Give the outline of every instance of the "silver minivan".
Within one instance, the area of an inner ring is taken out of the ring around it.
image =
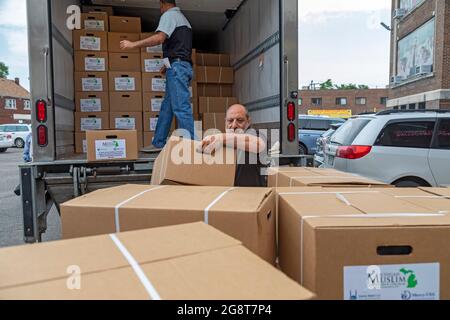
[[[351,118],[335,132],[325,147],[325,154],[323,167],[333,168],[343,171],[358,174],[400,187],[436,186],[450,186],[450,110],[423,110],[417,111],[389,110],[374,115],[360,116]]]

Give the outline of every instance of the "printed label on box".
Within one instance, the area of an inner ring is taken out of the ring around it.
[[[99,140],[95,141],[96,157],[97,160],[106,160],[119,159],[123,159],[127,157],[126,150],[126,139],[120,139],[118,140]]]
[[[166,90],[166,79],[158,78],[153,78],[152,81],[152,91],[157,92],[165,92]]]
[[[91,37],[81,36],[80,39],[80,49],[83,50],[96,51],[100,51],[101,49],[101,38],[95,37]]]
[[[80,106],[81,112],[101,112],[102,106],[101,99],[97,98],[91,98],[87,99],[80,99]]]
[[[85,139],[84,138],[82,142],[83,148],[83,153],[87,153],[87,140]]]
[[[193,98],[193,89],[191,85],[189,88],[190,93],[190,97]]]
[[[93,92],[103,91],[103,83],[102,78],[82,78],[82,90],[85,91],[95,91]]]
[[[150,118],[150,131],[156,131],[157,124],[158,122],[158,118]]]
[[[135,78],[132,78],[124,77],[122,78],[115,78],[115,90],[118,91],[135,91],[136,89],[135,82]]]
[[[85,70],[88,71],[106,71],[106,62],[105,58],[91,58],[87,57],[86,59],[85,57]]]
[[[384,265],[376,266],[362,266],[344,267],[344,300],[439,300],[440,296],[440,263],[429,263],[427,264]]]
[[[153,73],[157,73],[160,72],[164,65],[163,60],[161,59],[145,59],[145,72]]]
[[[86,30],[101,31],[106,31],[105,28],[105,22],[102,20],[85,20],[84,25],[84,26]]]
[[[115,121],[115,127],[116,129],[127,130],[136,130],[136,119],[134,118],[116,118]]]
[[[81,118],[81,131],[94,130],[101,130],[102,128],[102,119],[100,118]]]
[[[158,45],[158,46],[151,47],[147,47],[146,49],[147,53],[153,53],[157,52],[155,53],[163,52],[163,47],[162,45]]]
[[[154,98],[152,99],[151,100],[151,108],[152,112],[160,112],[161,110],[162,103],[164,99],[162,98]]]

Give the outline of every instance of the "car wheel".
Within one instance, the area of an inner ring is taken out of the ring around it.
[[[305,146],[302,144],[300,144],[299,147],[299,155],[308,155],[308,150],[307,150],[306,146]]]
[[[400,180],[394,183],[395,186],[399,188],[409,188],[426,187],[430,187],[430,185],[425,181],[421,179],[417,178],[418,179],[412,178],[408,178],[406,179]]]
[[[23,139],[19,138],[15,140],[15,144],[16,148],[24,148],[25,143]]]
[[[7,148],[0,148],[0,153],[3,153],[7,151]]]

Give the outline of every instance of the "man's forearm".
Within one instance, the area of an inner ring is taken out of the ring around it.
[[[149,47],[154,47],[160,45],[164,43],[163,37],[162,37],[159,35],[154,35],[150,37],[139,41],[135,42],[136,47],[140,48]]]
[[[225,146],[252,153],[258,154],[262,152],[266,149],[266,144],[262,138],[252,135],[246,134],[242,134],[228,133],[225,134],[224,143]]]

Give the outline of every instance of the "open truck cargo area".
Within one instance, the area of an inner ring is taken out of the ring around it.
[[[64,0],[27,0],[28,20],[30,72],[32,103],[33,148],[34,162],[20,167],[25,242],[37,242],[46,230],[46,220],[49,209],[54,203],[59,211],[59,204],[78,196],[95,190],[130,183],[150,184],[153,165],[156,157],[140,153],[137,161],[105,162],[88,163],[85,156],[75,153],[77,145],[75,115],[76,108],[75,96],[73,32],[68,26],[70,16],[85,5],[110,6],[115,16],[140,17],[142,22],[142,34],[156,31],[160,16],[159,0],[108,0],[86,1]],[[255,128],[275,130],[268,135],[270,144],[280,141],[280,158],[298,157],[298,15],[297,0],[235,0],[213,1],[196,0],[192,1],[178,0],[177,4],[191,23],[194,35],[193,45],[196,52],[223,53],[230,55],[230,64],[234,71],[233,95],[248,108]]]

